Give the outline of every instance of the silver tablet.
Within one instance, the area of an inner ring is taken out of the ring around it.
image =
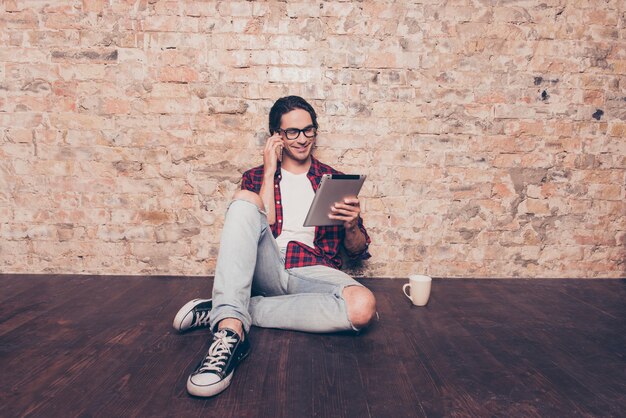
[[[314,226],[323,226],[342,225],[343,221],[330,219],[328,215],[332,213],[331,208],[336,202],[343,202],[344,198],[357,197],[367,175],[324,174],[319,185],[303,226],[307,227]]]

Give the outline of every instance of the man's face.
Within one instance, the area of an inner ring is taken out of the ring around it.
[[[297,138],[292,140],[287,138],[285,130],[292,129],[302,129],[314,127],[310,114],[306,111],[302,109],[296,109],[282,115],[280,128],[284,146],[284,153],[283,158],[286,156],[294,160],[302,162],[306,161],[309,157],[311,153],[316,137],[314,136],[310,138],[306,137],[304,132],[300,132]]]

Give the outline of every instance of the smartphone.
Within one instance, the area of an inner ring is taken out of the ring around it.
[[[282,162],[283,149],[283,145],[280,145],[280,146],[276,148],[276,150],[278,161]]]

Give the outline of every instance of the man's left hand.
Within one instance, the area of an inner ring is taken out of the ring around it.
[[[344,222],[344,226],[346,230],[354,230],[358,225],[358,219],[361,212],[358,198],[346,198],[343,203],[339,202],[335,203],[331,209],[333,214],[328,215],[330,219],[340,220]]]

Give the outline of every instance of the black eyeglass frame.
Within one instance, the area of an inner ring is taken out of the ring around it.
[[[284,129],[278,128],[278,132],[284,133],[286,138],[289,140],[295,140],[299,138],[301,132],[306,138],[313,138],[317,136],[317,129],[314,125],[310,125],[302,129],[294,128],[290,128]],[[287,132],[295,133],[297,130],[297,134],[295,137],[291,138],[289,133]],[[313,131],[312,135],[307,135],[306,131],[309,131],[307,130],[311,130]]]

